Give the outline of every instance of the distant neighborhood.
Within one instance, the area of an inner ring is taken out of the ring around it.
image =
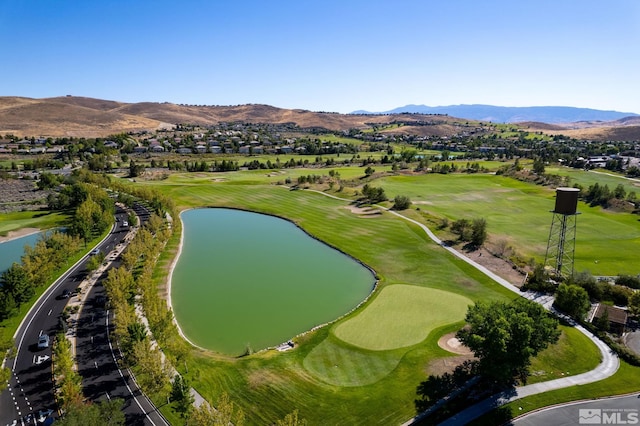
[[[413,148],[417,151],[428,150],[441,152],[432,156],[432,160],[463,159],[502,159],[542,157],[546,162],[558,162],[572,167],[588,169],[601,168],[626,172],[632,177],[640,176],[640,141],[596,142],[565,137],[561,135],[550,136],[541,132],[529,132],[515,126],[504,125],[500,126],[474,123],[460,124],[454,136],[425,136],[403,133],[404,125],[425,126],[440,124],[435,122],[406,123],[399,120],[384,126],[372,123],[370,129],[353,129],[337,132],[319,128],[301,128],[294,124],[221,123],[211,126],[177,125],[170,130],[132,132],[96,139],[65,137],[58,138],[42,137],[19,138],[9,134],[0,137],[0,154],[8,158],[12,156],[41,156],[68,161],[77,156],[95,170],[110,168],[114,158],[122,162],[125,156],[162,159],[165,155],[190,157],[197,156],[223,156],[231,154],[250,157],[260,155],[300,155],[353,154],[382,151],[387,152],[386,163],[405,155],[400,151]],[[413,160],[404,156],[403,160]]]

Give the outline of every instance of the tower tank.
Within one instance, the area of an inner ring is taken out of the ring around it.
[[[553,213],[556,213],[564,215],[576,215],[578,197],[580,190],[576,188],[562,187],[558,187],[556,190],[556,194],[555,207]]]

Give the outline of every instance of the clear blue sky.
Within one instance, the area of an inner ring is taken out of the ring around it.
[[[509,106],[564,105],[640,113],[640,0],[384,0],[297,0],[293,1],[203,0],[0,0],[0,96],[52,97],[69,94],[130,102],[149,101],[217,105],[263,103],[279,107],[342,112],[357,110],[382,111],[409,104],[442,105],[478,103]]]

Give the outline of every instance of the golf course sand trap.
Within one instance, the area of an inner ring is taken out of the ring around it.
[[[457,294],[445,291],[412,285],[396,284],[383,288],[377,298],[358,315],[337,326],[334,331],[335,336],[347,343],[369,350],[388,350],[410,346],[422,342],[432,330],[442,326],[463,320],[468,307],[473,304],[471,300]]]
[[[359,207],[351,205],[344,208],[347,208],[352,213],[357,215],[361,217],[376,217],[381,215],[381,211],[379,209],[371,207]]]
[[[446,351],[462,355],[471,355],[472,353],[470,349],[462,344],[455,336],[455,333],[449,333],[444,335],[438,340],[438,344],[441,348],[446,350]]]

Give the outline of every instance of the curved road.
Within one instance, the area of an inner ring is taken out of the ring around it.
[[[585,422],[591,419],[593,424],[640,424],[640,394],[633,395],[570,403],[543,409],[533,412],[512,420],[511,424],[518,426],[571,426]]]
[[[86,255],[50,286],[36,302],[26,316],[14,336],[17,350],[14,358],[5,360],[6,365],[12,372],[7,388],[0,395],[0,425],[13,425],[36,424],[39,417],[44,420],[38,413],[45,413],[54,418],[57,416],[53,389],[51,355],[51,347],[39,349],[37,345],[38,337],[43,334],[53,337],[62,327],[60,316],[70,299],[61,297],[63,290],[74,291],[87,276],[86,263],[90,255]],[[166,424],[153,405],[141,395],[133,380],[129,380],[127,372],[121,375],[115,362],[111,362],[111,368],[104,368],[92,375],[106,380],[114,374],[120,376],[120,383],[112,389],[113,395],[125,398],[125,412],[128,424],[140,424],[161,425]],[[127,231],[121,224],[128,214],[121,208],[117,208],[116,213],[117,221],[110,234],[96,246],[104,253],[108,253],[120,243]],[[106,339],[102,341],[98,340],[99,346],[109,348],[110,342]],[[79,361],[79,369],[83,379],[83,386],[86,392],[86,379]],[[107,320],[108,314],[103,317],[104,331],[108,328]],[[149,217],[143,211],[140,217]],[[100,392],[99,384],[94,390]],[[83,333],[84,328],[78,327]],[[95,303],[93,308],[99,307]],[[103,331],[96,331],[105,335]],[[90,315],[91,309],[86,314]],[[150,414],[155,420],[151,420]]]

